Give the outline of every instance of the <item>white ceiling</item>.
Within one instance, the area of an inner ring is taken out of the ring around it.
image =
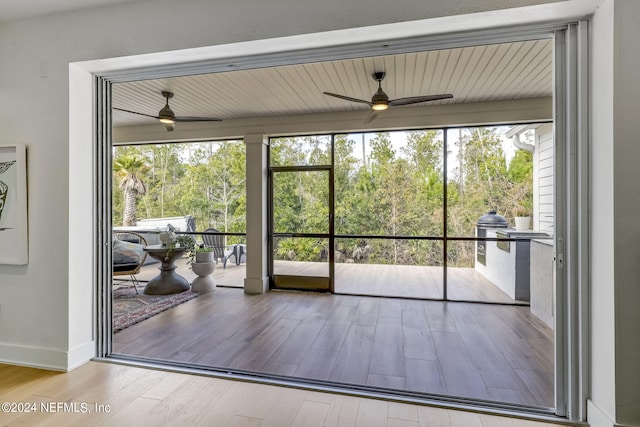
[[[115,4],[128,3],[134,2],[140,0],[0,0],[0,22],[6,22],[46,15],[54,13],[71,11]]]
[[[367,105],[349,102],[323,95],[324,91],[342,94],[359,99],[370,100],[378,85],[371,76],[374,71],[386,71],[387,75],[381,86],[391,99],[432,94],[453,93],[454,99],[433,102],[428,104],[468,103],[546,97],[552,96],[552,44],[550,40],[530,41],[395,55],[227,72],[203,75],[140,81],[113,84],[113,106],[155,116],[165,103],[160,91],[169,90],[176,94],[169,104],[177,116],[200,116],[217,117],[225,120],[262,117],[364,110],[370,109]],[[115,126],[135,126],[155,123],[155,119],[114,110],[113,119]],[[413,108],[412,105],[393,108]]]
[[[549,39],[514,43],[329,62],[268,68],[175,78],[114,84],[113,105],[155,116],[165,103],[160,92],[168,89],[176,94],[169,104],[178,116],[211,116],[227,120],[245,118],[365,110],[369,108],[364,104],[352,103],[323,95],[323,91],[338,93],[368,101],[376,89],[376,83],[370,76],[375,71],[387,71],[382,87],[391,99],[430,94],[453,93],[453,99],[429,103],[429,105],[520,99],[552,96],[552,45]],[[61,12],[140,1],[134,0],[0,0],[0,23]],[[133,126],[155,123],[154,119],[115,111],[114,126]],[[413,108],[413,105],[394,108]]]

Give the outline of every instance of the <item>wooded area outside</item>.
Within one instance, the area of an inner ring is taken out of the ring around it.
[[[174,143],[122,146],[114,147],[114,167],[112,220],[114,225],[131,225],[140,219],[172,217],[190,215],[195,218],[198,232],[211,227],[223,232],[246,233],[245,147],[243,141],[231,140],[185,143]],[[135,176],[145,184],[145,190],[127,197],[127,185],[131,180],[131,176]],[[134,163],[133,169],[120,167]],[[229,237],[229,243],[235,243],[236,237]],[[132,209],[134,214],[126,218]]]
[[[336,262],[442,266],[445,216],[448,237],[474,237],[478,218],[493,209],[513,223],[513,217],[523,210],[532,215],[532,152],[518,149],[507,159],[503,135],[507,127],[474,128],[282,137],[270,139],[270,167],[314,165],[333,167],[335,195],[334,213]],[[246,233],[245,148],[242,140],[126,146],[114,147],[113,223],[127,225],[131,220],[131,207],[137,219],[191,215],[195,218],[198,232],[211,227],[223,232]],[[275,172],[273,179],[273,231],[285,233],[329,233],[329,171]],[[279,238],[274,248],[274,259],[302,261],[326,261],[328,254],[327,239]],[[447,246],[447,261],[450,266],[473,267],[474,242],[456,242]],[[396,239],[351,237],[348,235],[401,237]]]
[[[334,185],[335,191],[334,220],[336,240],[335,249],[335,262],[443,266],[442,241],[444,237],[445,211],[448,237],[475,237],[475,227],[479,217],[493,209],[513,223],[513,218],[522,212],[532,215],[533,176],[532,152],[517,149],[507,162],[502,136],[506,127],[457,129],[272,138],[270,142],[271,167],[331,165],[331,140],[333,136]],[[274,177],[274,201],[273,230],[282,233],[328,233],[329,196],[328,173],[323,171],[278,172]],[[302,261],[326,261],[328,249],[325,240],[304,238],[280,238],[274,248],[274,258]],[[450,266],[473,267],[475,242],[456,242],[447,246],[447,261]],[[378,236],[378,238],[349,238],[350,235]],[[447,138],[445,162],[445,131]]]

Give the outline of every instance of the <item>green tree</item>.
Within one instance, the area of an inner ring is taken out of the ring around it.
[[[457,175],[447,181],[447,234],[452,237],[470,237],[475,235],[475,229],[478,218],[494,208],[500,215],[505,213],[506,200],[512,186],[507,176],[506,162],[502,146],[502,141],[497,128],[472,128],[460,130],[458,134],[461,138],[456,147],[458,148],[456,164],[461,166],[457,170]],[[449,243],[447,253],[448,265],[460,267],[473,267],[475,247],[472,242],[459,241]]]
[[[513,189],[510,191],[509,208],[509,214],[512,216],[522,216],[531,215],[533,211],[533,153],[526,150],[519,149],[516,152],[509,165],[508,172],[508,177]]]
[[[437,238],[432,240],[341,238],[336,243],[337,261],[434,265],[441,265],[443,260],[442,247],[444,205],[443,200],[445,185],[447,189],[447,232],[449,236],[469,237],[474,235],[477,219],[491,208],[508,217],[516,206],[531,205],[532,171],[531,153],[517,152],[507,169],[499,131],[493,128],[471,128],[458,131],[463,140],[449,149],[458,155],[454,176],[445,177],[443,151],[443,131],[431,130],[408,132],[404,141],[390,133],[343,135],[335,135],[332,153],[329,135],[278,138],[271,140],[270,157],[272,166],[329,165],[334,155],[335,229],[337,234],[364,234],[398,236],[426,236]],[[245,148],[243,143],[235,141],[117,147],[113,152],[116,159],[127,156],[148,159],[149,169],[138,176],[147,189],[138,209],[146,217],[194,215],[199,230],[211,227],[228,232],[246,232]],[[274,173],[274,227],[279,232],[328,232],[328,173],[321,171]],[[320,239],[286,239],[278,241],[275,257],[316,261],[327,258],[327,242]],[[448,252],[449,265],[471,266],[473,262],[473,243],[450,241]],[[114,222],[124,210],[124,191],[114,187]]]
[[[462,138],[462,147],[457,155],[462,156],[461,166],[461,180],[448,182],[448,226],[448,234],[454,236],[473,236],[475,232],[475,225],[479,217],[494,208],[498,213],[504,213],[504,199],[509,190],[510,185],[507,176],[506,162],[502,148],[502,142],[495,128],[470,128]]]
[[[246,204],[246,194],[245,185],[246,173],[245,148],[244,143],[236,141],[224,141],[204,143],[198,145],[191,151],[184,175],[175,187],[176,201],[183,211],[188,212],[196,218],[196,223],[200,229],[212,228],[226,232],[246,232],[245,220]]]
[[[186,166],[183,160],[186,156],[186,152],[191,144],[158,144],[145,146],[141,148],[150,160],[149,183],[149,191],[143,199],[143,203],[146,218],[180,216],[190,213],[177,203],[180,194],[176,189],[182,179]]]
[[[124,195],[123,226],[131,226],[135,225],[136,217],[136,208],[137,196],[146,194],[146,187],[141,177],[147,171],[148,167],[144,158],[133,155],[129,156],[123,156],[115,159],[113,166],[114,172],[119,179],[119,187],[122,191]]]

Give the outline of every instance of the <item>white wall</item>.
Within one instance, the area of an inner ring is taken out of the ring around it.
[[[202,0],[166,1],[162,0],[51,16],[0,25],[0,103],[2,143],[20,143],[28,145],[30,264],[24,267],[0,266],[0,361],[67,369],[87,359],[93,347],[93,282],[91,223],[92,204],[88,197],[93,185],[88,179],[92,172],[90,78],[84,70],[67,66],[71,62],[107,58],[367,26],[443,16],[447,18],[390,26],[378,30],[336,32],[313,38],[317,42],[349,43],[359,38],[370,40],[524,23],[583,16],[593,11],[602,0],[535,1],[477,0],[437,1],[409,0],[401,3],[378,0],[327,1],[295,0],[212,2]],[[636,78],[639,63],[637,41],[640,4],[634,0],[607,0],[596,16],[593,41],[592,113],[595,118],[592,129],[592,257],[599,261],[592,264],[592,404],[600,420],[640,424],[638,340],[640,325],[638,305],[640,256],[637,215],[639,181],[635,179],[640,146],[633,137],[640,96]],[[274,40],[271,45],[281,48],[300,47],[297,37]],[[466,16],[455,16],[467,13],[540,3],[544,5]],[[73,94],[69,95],[69,72],[75,80],[86,79],[88,84],[72,87]],[[123,59],[118,66],[125,67],[136,62]],[[68,103],[75,112],[69,124]]]
[[[616,423],[640,426],[640,226],[638,219],[640,208],[640,181],[638,177],[638,168],[640,161],[640,145],[638,141],[638,112],[640,108],[640,80],[637,73],[640,68],[640,50],[638,46],[638,23],[640,19],[640,2],[633,0],[617,0],[614,9],[614,50],[613,90],[614,94],[613,109],[613,138],[605,143],[613,142],[614,222],[613,232],[614,236],[615,272],[614,278],[615,364]]]
[[[640,146],[637,135],[640,104],[640,88],[637,71],[640,67],[640,53],[638,47],[638,22],[640,18],[640,2],[633,0],[607,0],[595,13],[592,30],[592,59],[591,94],[592,98],[591,203],[591,352],[591,395],[588,411],[593,426],[630,425],[640,425],[640,247],[640,226],[637,220],[640,207],[640,183],[637,172],[640,159]]]
[[[594,17],[592,28],[592,56],[593,60],[591,96],[601,101],[592,106],[592,117],[598,117],[592,124],[591,192],[593,202],[598,201],[591,211],[591,222],[599,226],[591,226],[591,259],[598,259],[597,263],[591,263],[591,325],[590,360],[592,365],[591,374],[591,398],[588,416],[594,415],[597,411],[601,411],[600,416],[611,422],[615,416],[614,368],[615,364],[615,326],[613,321],[614,305],[614,245],[613,230],[614,218],[613,187],[613,146],[612,142],[613,118],[613,82],[611,78],[613,74],[613,1],[600,8]]]

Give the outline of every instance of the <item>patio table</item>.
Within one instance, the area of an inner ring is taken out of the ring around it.
[[[187,248],[177,247],[169,247],[159,244],[144,247],[144,250],[152,257],[160,261],[161,265],[159,269],[161,273],[149,281],[144,290],[144,294],[153,295],[164,295],[180,293],[190,289],[190,285],[187,279],[175,272],[176,267],[175,260],[181,257]]]

